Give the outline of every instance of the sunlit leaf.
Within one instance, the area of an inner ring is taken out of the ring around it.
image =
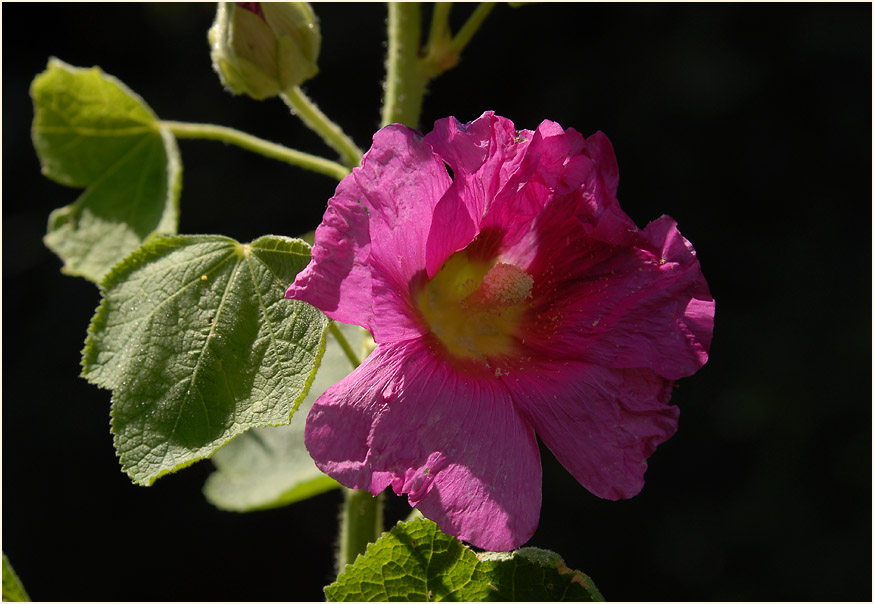
[[[457,539],[442,533],[432,521],[423,519],[400,523],[383,535],[341,573],[336,582],[324,588],[328,601],[604,601],[590,579],[583,573],[569,569],[558,554],[534,548],[523,548],[513,552],[476,554]]]
[[[178,236],[153,239],[114,268],[102,284],[103,298],[91,324],[83,356],[83,375],[92,383],[112,390],[112,431],[123,468],[135,482],[149,486],[156,478],[211,455],[221,446],[250,428],[287,424],[310,387],[323,350],[327,320],[316,308],[283,298],[286,287],[309,261],[309,246],[298,240],[267,236],[246,245],[220,236]]]
[[[203,490],[209,501],[221,509],[244,512],[281,506],[305,499],[340,486],[336,481],[325,475],[315,466],[304,445],[304,430],[306,414],[318,396],[353,370],[354,366],[335,338],[329,333],[324,355],[310,391],[290,425],[286,426],[253,429],[235,439],[211,457],[217,469],[207,480]],[[335,324],[356,352],[359,360],[366,354],[366,340],[370,335],[358,326]]]
[[[44,241],[64,262],[63,271],[98,283],[116,263],[140,246],[151,233],[175,234],[178,226],[178,200],[181,187],[181,165],[175,139],[141,98],[116,79],[95,67],[88,69],[74,67],[52,57],[46,70],[34,79],[31,88],[34,110],[32,138],[45,175],[63,185],[86,189],[75,202],[52,212]]]

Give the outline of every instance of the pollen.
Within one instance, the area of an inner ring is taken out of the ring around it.
[[[524,271],[514,265],[503,263],[498,263],[487,273],[483,279],[480,291],[485,300],[497,306],[507,307],[522,303],[532,296],[533,278]]]

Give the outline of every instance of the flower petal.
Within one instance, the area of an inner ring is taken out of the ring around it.
[[[526,137],[520,138],[512,122],[489,111],[472,122],[461,124],[453,117],[443,119],[436,122],[433,130],[424,139],[453,171],[453,185],[435,208],[432,228],[428,238],[427,261],[428,276],[432,278],[451,254],[464,248],[479,234],[483,216],[488,213],[490,204],[524,155],[528,142]]]
[[[528,144],[515,169],[497,193],[488,213],[482,220],[482,229],[496,229],[504,233],[503,244],[505,248],[513,247],[528,230],[534,220],[554,198],[569,196],[568,203],[576,205],[574,199],[580,195],[581,188],[591,176],[596,167],[592,160],[584,154],[585,142],[582,136],[574,130],[565,131],[557,123],[546,120],[534,132],[526,133]]]
[[[570,363],[551,367],[547,365],[508,375],[504,379],[515,383],[514,398],[520,405],[539,436],[560,462],[584,487],[597,496],[613,500],[629,498],[637,494],[643,486],[647,460],[657,446],[672,436],[676,430],[679,410],[666,404],[670,397],[672,382],[661,378],[649,370],[612,370],[581,363]]]
[[[331,318],[342,322],[371,328],[373,297],[371,283],[371,271],[366,262],[371,244],[367,210],[358,201],[358,191],[355,182],[346,178],[338,186],[334,196],[330,199],[322,221],[316,230],[311,262],[297,277],[286,293],[286,298],[301,300],[317,307]]]
[[[373,138],[373,145],[363,158],[361,165],[342,181],[328,204],[324,219],[316,232],[313,259],[288,290],[286,297],[302,300],[319,307],[331,318],[347,323],[360,325],[370,330],[377,342],[397,341],[420,335],[422,330],[412,313],[408,292],[410,279],[425,269],[425,246],[435,206],[451,183],[443,163],[415,131],[400,125],[392,125],[378,131]]]
[[[706,362],[712,333],[714,304],[693,249],[677,230],[673,220],[665,216],[652,223],[642,232],[625,228],[614,244],[588,237],[587,230],[594,229],[606,234],[612,227],[602,230],[599,222],[587,224],[579,218],[580,208],[586,200],[557,197],[548,205],[515,247],[505,253],[506,257],[524,267],[534,278],[533,301],[529,316],[531,320],[519,336],[536,357],[569,360],[582,360],[612,368],[650,368],[667,379],[678,379],[694,373]],[[603,220],[612,221],[616,214],[602,214]]]
[[[376,494],[390,484],[397,494],[409,494],[409,501],[440,526],[443,531],[483,548],[495,551],[514,549],[529,539],[534,532],[539,518],[541,473],[535,433],[518,414],[504,385],[490,374],[474,368],[452,367],[434,354],[426,341],[379,345],[362,366],[318,398],[306,422],[306,445],[318,467],[349,488],[365,488]]]

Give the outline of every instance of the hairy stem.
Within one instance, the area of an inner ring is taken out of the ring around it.
[[[382,127],[395,123],[400,123],[412,128],[418,129],[427,80],[419,55],[421,32],[421,8],[418,2],[389,2],[388,7],[388,48],[385,93],[382,115]]]
[[[341,517],[340,543],[337,558],[337,573],[342,572],[346,565],[353,563],[359,554],[364,554],[368,544],[376,541],[383,531],[383,516],[382,495],[373,496],[365,490],[344,489],[344,502]]]
[[[283,100],[289,107],[308,127],[321,136],[326,143],[340,154],[342,163],[350,169],[360,164],[362,152],[348,136],[344,133],[340,127],[324,115],[319,109],[303,92],[300,87],[296,86],[287,90],[280,95]]]
[[[210,124],[191,123],[170,121],[161,121],[160,125],[169,129],[172,134],[178,138],[214,140],[234,145],[255,153],[340,180],[346,176],[350,171],[347,167],[332,161],[285,147],[276,143],[264,140],[232,128]]]

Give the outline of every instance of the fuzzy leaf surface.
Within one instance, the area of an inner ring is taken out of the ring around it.
[[[114,268],[102,283],[103,298],[91,324],[83,355],[83,376],[96,385],[112,390],[111,428],[123,469],[137,484],[150,485],[157,478],[209,456],[229,440],[251,428],[287,424],[310,387],[323,350],[327,319],[315,308],[283,298],[287,285],[310,260],[309,246],[298,240],[268,235],[245,245],[221,236],[154,237]]]
[[[329,331],[324,355],[312,386],[295,417],[288,426],[257,428],[243,434],[215,453],[211,459],[217,469],[207,480],[204,486],[204,495],[218,508],[230,511],[245,512],[277,507],[293,503],[339,487],[339,483],[324,474],[316,467],[304,445],[304,430],[306,416],[315,400],[328,388],[350,373],[355,368]],[[336,323],[361,360],[366,355],[365,340],[369,335],[362,327]]]
[[[46,70],[33,79],[30,92],[34,107],[32,139],[45,176],[65,186],[86,189],[75,202],[51,212],[44,243],[64,261],[63,272],[99,283],[115,264],[141,245],[151,233],[176,234],[178,225],[178,201],[181,188],[181,163],[175,139],[140,97],[115,78],[104,73],[98,67],[78,69],[52,57]]]
[[[419,519],[409,522],[402,522],[383,535],[339,575],[337,581],[324,589],[329,601],[604,601],[590,579],[581,572],[570,570],[556,553],[534,548],[525,548],[507,553],[486,553],[478,555],[455,538],[442,533],[431,520]]]

